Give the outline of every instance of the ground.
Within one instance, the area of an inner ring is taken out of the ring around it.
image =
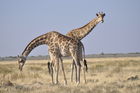
[[[47,67],[47,60],[27,60],[22,72],[19,71],[17,61],[0,61],[0,93],[140,93],[140,57],[119,57],[117,58],[89,58],[87,59],[89,70],[88,68],[88,73],[86,73],[87,77],[87,82],[88,83],[84,84],[83,79],[83,75],[81,72],[81,82],[79,86],[78,85],[77,87],[75,82],[70,82],[70,68],[71,60],[64,60],[64,64],[66,75],[67,75],[68,85],[64,86],[64,81],[61,69],[60,71],[59,80],[59,84],[54,86],[51,82],[51,78],[49,75]]]

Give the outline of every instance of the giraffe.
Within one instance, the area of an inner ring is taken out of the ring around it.
[[[100,13],[101,12],[97,13],[96,14],[97,17],[92,20],[87,24],[79,28],[75,29],[72,30],[67,33],[66,36],[67,36],[80,41],[90,33],[94,28],[95,26],[96,28],[96,25],[102,21],[103,24],[104,20],[105,13],[102,12]],[[75,65],[73,61],[72,65],[71,69],[72,67],[71,71],[72,69],[71,74],[71,81],[73,81],[73,75],[74,65]]]
[[[63,63],[62,56],[71,56],[73,59],[76,65],[76,69],[77,73],[76,72],[77,82],[76,80],[77,86],[80,82],[80,71],[81,67],[80,60],[81,58],[79,50],[79,45],[81,45],[79,41],[78,40],[74,40],[74,39],[63,35],[55,31],[51,31],[53,32],[49,32],[38,37],[32,40],[26,47],[20,56],[18,56],[19,71],[20,70],[21,72],[26,61],[26,59],[30,52],[36,47],[40,45],[46,44],[47,46],[48,44],[48,49],[50,57],[51,65],[50,67],[51,71],[50,69],[52,79],[52,83],[57,83],[56,84],[58,83],[58,79],[59,63],[59,58],[60,60],[61,65],[62,69],[62,72],[64,76],[64,81],[66,85],[67,83],[67,81],[64,69]],[[55,78],[55,82],[54,82],[53,77],[53,72],[54,70]]]

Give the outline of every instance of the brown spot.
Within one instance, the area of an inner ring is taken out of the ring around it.
[[[50,42],[53,42],[53,38],[50,38]]]
[[[49,40],[51,36],[49,34],[46,39],[48,39]]]
[[[71,40],[70,42],[71,44],[75,43],[74,40]]]
[[[44,39],[42,36],[39,40],[40,40],[40,41]]]
[[[54,41],[57,41],[59,39],[56,37],[54,37]]]
[[[62,43],[62,39],[59,39],[59,43]]]
[[[59,44],[55,43],[54,42],[54,46],[57,46]]]
[[[64,42],[68,41],[64,38],[63,41]]]

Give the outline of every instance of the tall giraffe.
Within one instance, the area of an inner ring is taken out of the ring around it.
[[[105,13],[101,12],[100,14],[100,12],[96,14],[97,17],[92,20],[87,24],[79,28],[69,31],[66,35],[67,36],[77,40],[81,40],[89,34],[94,28],[95,26],[96,28],[96,25],[102,21],[103,24],[104,20]],[[73,62],[72,67],[71,71],[72,69],[71,74],[71,81],[73,81],[73,75],[74,65],[75,65]]]
[[[47,46],[48,44],[48,49],[50,57],[51,63],[51,67],[50,65],[51,71],[52,83],[54,83],[53,76],[53,70],[55,73],[55,83],[58,83],[58,79],[59,63],[59,59],[60,59],[62,70],[64,77],[65,84],[67,84],[67,82],[64,69],[63,65],[62,56],[72,56],[73,60],[75,61],[77,73],[76,75],[77,79],[77,84],[81,83],[80,82],[80,70],[81,66],[80,62],[81,56],[79,55],[81,55],[79,51],[79,45],[81,45],[79,41],[80,40],[75,40],[69,37],[63,35],[57,32],[53,31],[51,32],[49,32],[38,37],[32,40],[26,47],[20,56],[18,56],[18,62],[20,71],[22,71],[22,69],[25,63],[27,57],[32,50],[36,47],[40,45],[46,44]]]

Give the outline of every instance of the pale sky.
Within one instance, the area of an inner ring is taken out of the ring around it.
[[[99,23],[92,31],[89,35],[85,37],[82,41],[85,46],[86,54],[95,54],[103,52],[106,53],[121,53],[140,52],[140,0],[54,0],[0,0],[0,57],[7,56],[13,56],[20,55],[28,43],[33,39],[38,36],[54,30],[64,34],[73,29],[78,28],[86,24],[94,18],[96,17],[96,13],[101,12],[101,11],[107,13],[104,19],[104,23]],[[48,55],[48,49],[45,44],[36,48],[32,51],[30,55]]]

